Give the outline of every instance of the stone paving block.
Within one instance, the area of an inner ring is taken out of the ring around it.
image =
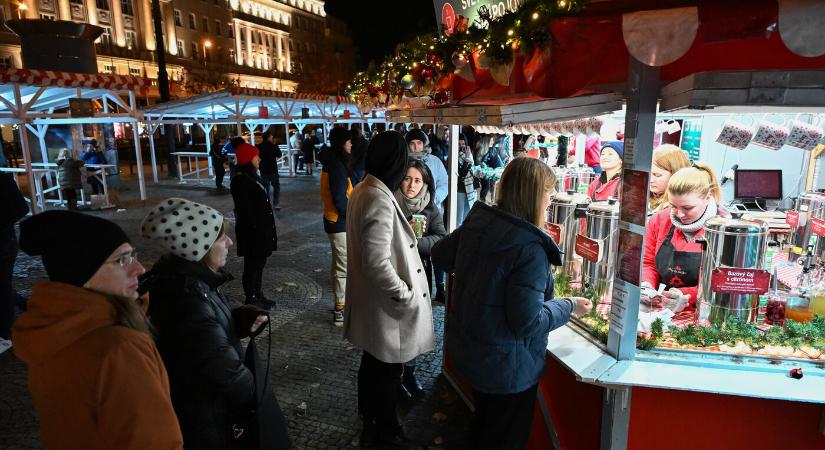
[[[328,241],[323,229],[317,176],[292,179],[282,176],[281,211],[276,213],[279,236],[279,250],[270,257],[264,273],[264,287],[268,296],[277,300],[277,307],[271,311],[271,332],[265,331],[257,338],[263,359],[269,356],[270,367],[269,378],[286,416],[295,450],[357,448],[360,425],[356,410],[357,402],[356,381],[361,352],[342,339],[341,328],[332,325],[332,296],[329,276],[330,256]],[[433,311],[437,339],[436,350],[419,358],[417,372],[428,394],[423,400],[402,405],[401,418],[411,438],[430,443],[431,448],[462,448],[470,414],[441,374],[444,307],[434,303]],[[13,356],[13,352],[4,352],[0,360],[0,449],[40,450],[38,424],[27,388],[25,365]],[[161,199],[176,196],[208,204],[225,214],[232,212],[232,200],[229,194],[218,194],[206,187],[196,188],[163,182],[159,185],[148,184],[149,196],[154,199],[142,207],[130,207],[121,213],[113,210],[91,213],[115,221],[125,229],[140,252],[140,261],[149,268],[161,255],[161,248],[139,236],[139,225],[144,215]],[[47,278],[39,260],[20,253],[15,267],[14,282],[19,293],[29,296],[33,282]],[[243,301],[241,283],[242,261],[232,248],[226,269],[236,277],[226,285],[225,292],[236,303]],[[447,415],[445,423],[437,424],[430,418],[437,411]],[[306,414],[298,416],[296,407],[304,401],[307,406]],[[437,436],[444,440],[438,447],[433,442]],[[271,350],[266,354],[271,333]],[[125,178],[124,183],[134,183],[133,179]],[[445,402],[444,397],[451,394],[452,398]]]

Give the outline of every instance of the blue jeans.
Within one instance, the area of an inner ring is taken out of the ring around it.
[[[280,190],[279,174],[276,170],[274,173],[268,174],[261,174],[262,182],[265,188],[268,196],[271,190],[273,198],[272,202],[272,206],[275,207],[279,206]]]

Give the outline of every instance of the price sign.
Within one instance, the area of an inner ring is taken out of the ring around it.
[[[770,279],[770,275],[767,271],[759,269],[729,268],[718,268],[713,271],[711,275],[711,289],[713,292],[726,294],[763,294],[768,291]]]
[[[810,222],[811,232],[819,236],[825,236],[825,220],[820,219],[816,218],[811,218]]]
[[[551,237],[558,246],[561,241],[561,237],[563,233],[561,225],[550,223],[546,223],[546,229]]]
[[[785,217],[785,221],[789,226],[793,227],[797,227],[799,224],[799,213],[795,211],[787,211]]]
[[[599,242],[588,238],[584,235],[578,234],[575,243],[575,253],[585,259],[594,263],[598,263],[601,256],[601,247]]]

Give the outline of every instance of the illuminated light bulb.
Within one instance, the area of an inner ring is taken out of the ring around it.
[[[512,36],[514,33],[515,32],[511,29],[507,31],[507,35],[510,36]]]
[[[535,20],[537,20],[539,18],[539,14],[538,12],[534,12],[532,15],[532,19]]]
[[[558,5],[561,9],[562,8],[566,7],[566,0],[559,0]]]

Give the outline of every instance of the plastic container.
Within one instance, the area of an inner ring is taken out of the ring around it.
[[[792,320],[796,322],[809,322],[813,319],[814,313],[812,307],[811,298],[797,294],[788,296],[785,312],[785,320]]]

